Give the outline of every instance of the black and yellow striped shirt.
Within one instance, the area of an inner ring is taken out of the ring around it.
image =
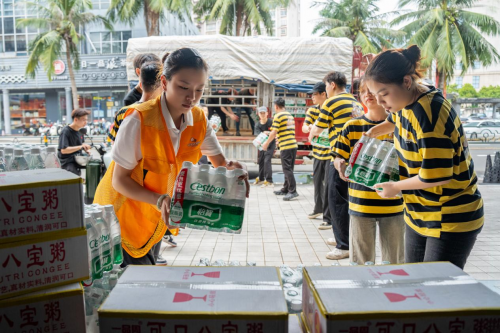
[[[273,119],[272,130],[276,130],[279,143],[279,149],[284,150],[298,148],[297,142],[295,136],[295,122],[293,117],[288,111],[284,111],[276,114]]]
[[[126,111],[130,108],[128,107],[124,107],[117,113],[114,119],[113,127],[108,134],[108,137],[114,142],[120,126],[124,118]]]
[[[465,232],[474,231],[482,227],[484,220],[483,201],[477,185],[477,178],[460,119],[448,100],[444,98],[441,92],[431,86],[429,91],[421,95],[417,101],[388,117],[388,121],[395,124],[395,146],[402,164],[400,168],[400,175],[402,179],[418,176],[421,181],[427,183],[432,183],[450,180],[448,184],[434,187],[423,190],[413,190],[403,191],[405,221],[412,228],[421,235],[439,238],[442,232]]]
[[[349,214],[364,217],[389,217],[403,214],[403,204],[402,199],[383,199],[373,190],[360,184],[349,182]],[[338,136],[333,150],[333,154],[342,158],[348,161],[355,145],[361,138],[363,133],[384,121],[374,121],[370,120],[364,116],[357,118],[352,119],[347,122]],[[391,135],[384,135],[376,138],[378,139],[393,142],[393,136],[391,132]]]
[[[313,158],[315,158],[319,160],[331,160],[332,158],[330,149],[326,148],[321,148],[316,146],[312,146],[312,154]],[[320,105],[314,105],[307,110],[305,120],[305,124],[308,125],[313,125],[318,118],[320,113]]]
[[[329,139],[332,150],[335,145],[336,138],[342,129],[345,123],[351,119],[352,115],[352,111],[354,107],[362,107],[362,105],[356,100],[354,96],[348,93],[342,93],[326,100],[321,107],[321,111],[315,125],[320,128],[328,128],[329,132]]]

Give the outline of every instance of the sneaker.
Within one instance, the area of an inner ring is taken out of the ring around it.
[[[314,219],[322,215],[322,213],[312,213],[308,215],[309,220],[310,219]]]
[[[264,183],[265,182],[260,181],[258,177],[254,180],[256,181],[252,184],[255,185],[260,185]]]
[[[283,190],[280,190],[272,192],[276,195],[285,195],[288,193],[286,192],[281,191]]]
[[[167,266],[167,260],[165,259],[160,255],[159,255],[156,261],[156,265],[161,266]]]
[[[321,230],[327,230],[332,228],[331,224],[330,224],[326,222],[322,222],[319,226],[318,229]]]
[[[241,136],[240,132],[238,130],[235,135],[237,136]]]
[[[274,184],[266,181],[265,180],[263,184],[262,184],[261,188],[268,187],[274,187]]]
[[[328,245],[335,246],[337,245],[335,238],[328,238],[326,242]],[[331,228],[331,225],[330,226]]]
[[[343,250],[336,248],[334,250],[328,253],[327,252],[326,258],[332,260],[338,260],[342,259],[349,258],[349,250]]]
[[[173,247],[177,247],[177,243],[174,240],[172,235],[165,235],[163,238],[164,241],[168,244]]]
[[[229,132],[225,132],[221,135],[224,136],[232,136]]]
[[[294,198],[298,197],[300,195],[296,192],[292,193],[290,193],[286,194],[284,198],[282,199],[285,201],[289,201],[293,199]]]

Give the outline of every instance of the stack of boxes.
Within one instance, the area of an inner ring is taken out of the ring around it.
[[[85,332],[85,318],[83,290],[79,282],[88,279],[89,271],[86,230],[84,225],[82,179],[64,170],[58,169],[46,169],[15,172],[0,175],[0,332],[49,331]]]

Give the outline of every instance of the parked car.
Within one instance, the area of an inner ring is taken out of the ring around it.
[[[467,139],[471,140],[490,141],[500,141],[500,121],[496,120],[485,120],[481,121],[472,121],[462,126],[466,135]]]

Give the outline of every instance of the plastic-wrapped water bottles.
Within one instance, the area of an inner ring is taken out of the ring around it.
[[[28,164],[24,156],[24,152],[23,149],[16,149],[15,148],[13,157],[9,167],[9,171],[18,171],[29,170]]]
[[[100,239],[100,235],[96,227],[94,221],[90,215],[86,214],[85,217],[85,221],[87,232],[87,240],[90,263],[91,276],[89,281],[84,282],[84,285],[89,285],[95,280],[102,278],[103,274],[101,261],[102,253],[101,255]]]
[[[101,264],[102,262],[103,271],[110,271],[113,269],[113,265],[110,240],[110,232],[108,228],[106,223],[103,218],[103,214],[101,210],[93,210],[91,215],[95,222],[95,225],[100,234],[100,245],[102,253]]]
[[[5,147],[4,150],[4,155],[6,170],[9,171],[10,171],[10,164],[13,158],[14,149],[11,147]]]
[[[40,152],[40,148],[31,148],[31,152],[30,155],[31,155],[29,163],[29,168],[30,170],[41,169],[45,169],[45,165]]]
[[[253,144],[259,151],[263,151],[262,146],[268,139],[268,135],[263,132],[262,132],[253,140]]]
[[[61,166],[60,162],[57,156],[56,151],[57,151],[56,147],[47,147],[47,154],[44,162],[45,162],[46,169],[47,168],[60,168]]]
[[[212,263],[212,266],[218,267],[223,266],[227,266],[225,261],[220,259]]]
[[[113,264],[117,265],[123,263],[123,253],[121,239],[121,230],[120,225],[115,213],[113,205],[105,205],[104,208],[104,217],[111,234],[112,251],[113,259]]]
[[[0,172],[4,172],[7,171],[7,168],[5,164],[4,153],[4,151],[2,150],[0,150]]]
[[[209,125],[213,127],[211,128],[216,132],[220,129],[221,125],[221,119],[218,115],[214,114],[210,119],[209,121]]]
[[[302,309],[302,294],[301,289],[294,287],[290,288],[288,288],[284,290],[285,299],[286,299],[288,307],[289,312],[292,313],[299,313]]]

